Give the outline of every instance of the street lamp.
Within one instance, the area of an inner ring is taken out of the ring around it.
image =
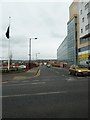
[[[30,69],[31,57],[31,39],[38,39],[36,38],[30,38],[29,41],[29,69]]]

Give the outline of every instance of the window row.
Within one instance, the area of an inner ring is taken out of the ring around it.
[[[83,47],[78,49],[78,52],[82,52],[88,50],[90,50],[90,44],[89,46]]]
[[[86,37],[88,38],[80,38],[80,42],[81,44],[86,42],[90,41],[90,37]]]
[[[90,2],[88,2],[85,6],[85,11],[88,7],[89,9],[89,6]]]
[[[85,10],[89,8],[90,8],[90,0],[85,6]],[[82,10],[80,10],[80,14],[82,14]]]
[[[89,24],[85,26],[85,30],[89,30],[90,28],[90,24]],[[83,33],[83,29],[81,29],[81,33]]]
[[[90,24],[89,24],[85,26],[85,30],[86,30],[90,29]]]
[[[90,18],[90,11],[87,15],[87,19]],[[85,20],[84,16],[82,19],[82,22],[86,21]]]
[[[90,11],[87,15],[87,18],[90,18]]]

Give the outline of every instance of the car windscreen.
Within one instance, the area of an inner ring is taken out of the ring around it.
[[[87,66],[82,65],[78,65],[77,68],[87,68]]]

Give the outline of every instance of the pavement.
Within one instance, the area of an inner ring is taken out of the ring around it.
[[[11,81],[16,80],[20,80],[29,79],[38,75],[39,69],[39,67],[34,67],[36,68],[33,68],[25,72],[20,73],[6,74],[2,74],[2,76],[0,78],[0,82]]]

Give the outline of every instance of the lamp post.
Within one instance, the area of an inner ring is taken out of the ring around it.
[[[29,41],[29,69],[30,69],[31,57],[31,39],[38,39],[36,38],[30,38]]]

